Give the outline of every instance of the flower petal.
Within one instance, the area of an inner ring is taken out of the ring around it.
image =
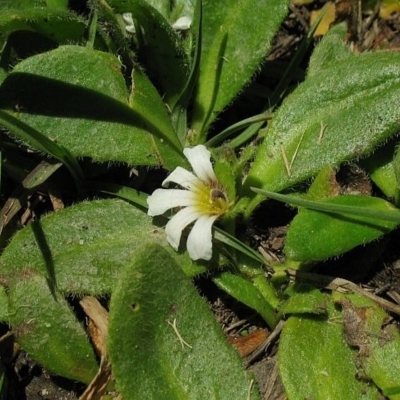
[[[168,186],[168,183],[171,182],[175,183],[189,190],[192,190],[202,184],[199,178],[198,178],[192,173],[181,167],[177,167],[162,183],[162,187]]]
[[[191,165],[194,172],[200,180],[206,183],[216,182],[217,180],[210,160],[211,154],[204,145],[198,145],[191,148],[186,148],[183,150],[184,154],[188,160]]]
[[[196,222],[193,227],[188,237],[187,244],[187,248],[190,258],[194,260],[202,259],[206,260],[210,260],[212,256],[212,225],[219,216],[202,215]]]
[[[132,33],[136,33],[135,28],[135,26],[133,20],[132,13],[128,13],[123,13],[122,16],[124,21],[126,25],[125,28],[127,32]]]
[[[169,209],[176,207],[183,207],[192,205],[196,204],[196,197],[195,193],[187,190],[175,189],[156,189],[147,199],[147,203],[149,207],[147,214],[151,216],[161,215],[162,214]]]
[[[172,26],[172,28],[176,30],[186,30],[190,29],[192,23],[192,19],[190,17],[186,16],[181,16]]]
[[[186,207],[173,216],[167,224],[165,230],[167,237],[167,239],[171,246],[176,250],[178,250],[179,245],[183,229],[188,225],[194,221],[202,215],[193,207]]]

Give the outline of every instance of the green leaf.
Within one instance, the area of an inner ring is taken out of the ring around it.
[[[395,150],[397,143],[396,137],[395,140],[390,141],[376,151],[368,158],[361,160],[360,164],[366,171],[369,177],[374,183],[383,193],[387,197],[395,199],[396,205],[399,198],[399,185],[397,184],[396,177],[395,164],[393,159]]]
[[[150,132],[155,129],[152,126],[156,127],[158,133],[161,138],[159,145],[160,150],[168,150],[167,157],[174,159],[176,156],[173,152],[174,149],[181,157],[180,166],[188,164],[181,154],[183,154],[181,145],[174,130],[166,108],[164,102],[159,95],[157,91],[150,81],[143,72],[137,68],[132,73],[132,95],[130,101],[131,106],[139,115],[143,116],[143,126]],[[158,158],[161,165],[169,163],[169,160],[163,160],[164,156],[156,151],[154,152]],[[153,136],[154,148],[157,142]],[[165,143],[168,146],[165,148]]]
[[[109,54],[77,46],[61,46],[55,50],[34,56],[19,63],[8,76],[0,88],[0,107],[15,115],[19,119],[68,149],[76,157],[90,157],[96,161],[118,161],[139,165],[161,165],[171,169],[183,163],[181,147],[167,115],[161,99],[152,86],[140,71],[136,71],[134,78],[135,91],[132,101],[134,109],[128,106],[128,91],[121,70],[122,66],[117,58]]]
[[[213,278],[213,280],[217,286],[245,305],[257,311],[270,327],[275,327],[278,322],[275,310],[266,300],[258,289],[249,281],[239,276],[226,272],[225,272]]]
[[[202,50],[198,85],[194,105],[192,124],[191,128],[195,131],[198,136],[197,142],[205,142],[208,127],[216,117],[233,99],[249,81],[270,49],[271,42],[287,12],[287,1],[277,0],[271,0],[262,2],[225,0],[221,2],[203,2],[202,41]]]
[[[325,296],[317,289],[311,285],[302,283],[301,284],[295,283],[289,286],[285,291],[284,294],[289,297],[282,305],[279,310],[279,317],[292,314],[325,314],[327,306]]]
[[[348,344],[357,349],[357,353],[356,363],[362,375],[367,379],[371,379],[384,393],[390,392],[398,387],[400,372],[400,334],[396,324],[389,323],[390,317],[384,310],[371,300],[358,294],[351,294],[345,295],[335,292],[335,302],[341,305],[342,309],[343,321],[345,338]],[[400,394],[393,393],[392,395],[388,395],[390,399],[396,400],[400,399]]]
[[[278,357],[280,375],[287,395],[290,400],[313,398],[318,399],[342,399],[351,400],[370,399],[378,400],[380,395],[377,390],[366,381],[357,379],[357,368],[354,362],[354,353],[347,345],[343,338],[341,319],[341,313],[335,310],[331,302],[327,302],[329,309],[328,319],[315,317],[308,317],[304,315],[290,317],[286,322],[281,335]]]
[[[45,6],[46,2],[46,0],[0,0],[0,7],[3,9],[7,9],[11,8],[16,9],[28,8],[41,7]]]
[[[4,111],[0,110],[0,124],[11,132],[15,136],[19,139],[32,145],[36,150],[43,151],[51,155],[63,163],[70,172],[78,186],[78,187],[82,188],[84,178],[82,169],[81,169],[79,164],[75,157],[65,148],[59,145],[26,124]]]
[[[352,53],[350,47],[345,42],[347,34],[347,27],[345,23],[341,23],[332,27],[324,37],[320,44],[315,49],[310,60],[309,66],[306,77],[311,78],[323,72],[324,68],[329,68],[340,60],[344,60],[352,57]]]
[[[400,211],[398,208],[392,207],[388,210],[376,210],[372,208],[361,206],[324,202],[310,200],[297,196],[281,194],[254,188],[250,188],[255,192],[269,197],[278,201],[285,202],[292,205],[303,207],[312,210],[320,211],[332,214],[342,214],[354,216],[370,217],[379,220],[400,223]]]
[[[286,238],[284,250],[287,257],[293,260],[306,262],[320,260],[339,255],[359,245],[367,243],[394,229],[398,223],[365,216],[353,215],[330,214],[312,210],[302,209],[291,223]],[[348,195],[329,198],[322,200],[320,204],[330,204],[362,207],[377,212],[384,211],[397,210],[392,204],[382,199],[373,197]]]
[[[336,171],[329,166],[324,166],[318,173],[310,186],[305,197],[306,199],[318,201],[324,198],[336,196],[340,193],[340,187],[336,179]]]
[[[234,236],[231,235],[221,229],[217,227],[214,227],[214,238],[218,241],[232,248],[245,255],[251,259],[262,264],[264,264],[266,260],[262,256],[262,255],[244,243]]]
[[[0,321],[3,322],[8,322],[9,320],[8,303],[8,299],[6,291],[4,286],[0,286]]]
[[[111,194],[116,197],[120,198],[136,205],[144,210],[148,209],[147,200],[148,195],[144,193],[130,187],[125,186],[111,182],[106,182],[90,182],[86,187],[88,190],[93,191],[91,190],[99,191],[103,193]]]
[[[110,0],[109,3],[117,13],[123,13],[130,12],[138,25],[136,28],[143,30],[144,40],[143,47],[139,47],[139,60],[143,59],[143,66],[154,85],[159,88],[161,95],[166,103],[173,106],[185,84],[189,73],[187,56],[183,49],[179,43],[179,38],[169,22],[154,8],[147,1],[141,0]],[[164,6],[158,2],[161,9],[165,11],[165,7],[171,8],[170,4],[164,4]]]
[[[289,96],[276,113],[268,129],[266,137],[259,150],[245,183],[244,193],[248,194],[249,188],[253,186],[273,191],[280,191],[315,175],[325,165],[336,166],[347,160],[357,158],[373,151],[376,147],[395,134],[400,128],[400,111],[395,104],[400,94],[400,55],[395,53],[364,53],[344,58],[321,69],[319,73],[308,78]],[[247,212],[248,216],[262,198],[255,197],[249,207]]]
[[[47,7],[52,8],[64,9],[67,10],[68,8],[68,0],[46,0]]]
[[[272,92],[268,94],[268,89],[264,89],[265,93],[262,97],[268,98],[268,104],[264,105],[262,114],[252,117],[255,119],[251,125],[247,127],[244,131],[231,140],[228,145],[232,148],[239,148],[259,132],[258,137],[263,137],[262,127],[266,121],[271,119],[271,113],[282,100],[283,96],[287,91],[293,80],[299,80],[299,70],[302,77],[304,74],[300,67],[300,65],[314,40],[314,34],[325,12],[326,6],[321,11],[320,15],[312,24],[308,32],[299,43],[297,48],[293,56],[281,75],[278,83]],[[232,133],[232,128],[239,128],[240,123],[237,123],[214,137],[217,141]],[[272,70],[281,68],[283,66],[275,61],[271,63],[276,66]],[[261,120],[257,121],[261,116]],[[251,121],[250,117],[247,121]],[[213,137],[208,143],[214,139]]]
[[[137,252],[121,274],[111,299],[109,319],[108,349],[118,389],[124,398],[132,400],[159,399],[171,400],[204,399],[243,399],[247,398],[260,399],[257,390],[251,382],[249,373],[245,371],[238,355],[229,345],[205,302],[199,295],[188,278],[183,274],[181,269],[165,250],[156,245],[148,245]]]
[[[400,201],[400,196],[399,192],[400,188],[400,153],[398,148],[397,148],[393,159],[392,166],[394,174],[395,180],[395,186],[394,184],[395,190],[395,197],[396,203],[397,205]],[[390,182],[394,183],[393,181]]]
[[[199,71],[201,55],[202,27],[202,0],[196,0],[196,3],[194,12],[197,16],[195,22],[192,26],[193,36],[195,42],[189,75],[185,85],[172,108],[171,117],[172,121],[181,143],[185,143],[187,135],[187,114],[189,103],[191,99],[193,91],[197,83]],[[191,43],[188,48],[191,52]],[[191,37],[189,41],[194,40]]]
[[[151,223],[151,219],[142,211],[122,200],[110,199],[88,202],[84,202],[49,215],[18,232],[0,257],[1,278],[6,282],[15,277],[19,278],[26,267],[36,274],[48,275],[48,265],[51,263],[56,279],[57,288],[63,293],[100,295],[110,293],[121,270],[131,256],[144,243],[155,242],[165,247],[190,277],[205,271],[205,268],[192,262],[186,253],[182,254],[177,253],[168,245],[163,229]]]
[[[85,23],[84,19],[69,11],[60,9],[37,8],[33,8],[33,5],[29,6],[21,4],[21,9],[16,9],[16,2],[12,1],[13,8],[4,8],[0,7],[0,42],[3,42],[11,32],[24,30],[38,33],[51,40],[57,43],[64,43],[81,40],[85,29]]]
[[[176,0],[172,2],[169,0],[147,0],[147,3],[156,9],[167,19],[173,24],[179,17],[184,16],[192,17],[193,16],[195,0]]]
[[[18,343],[38,362],[51,372],[58,375],[89,384],[99,369],[91,346],[83,328],[77,320],[68,304],[56,288],[51,280],[42,275],[37,274],[26,264],[19,278],[10,282],[9,291],[9,320]]]

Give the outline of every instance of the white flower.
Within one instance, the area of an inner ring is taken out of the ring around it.
[[[196,221],[187,239],[187,249],[190,257],[194,260],[202,259],[209,260],[212,256],[212,226],[216,219],[227,212],[229,206],[229,202],[215,175],[210,159],[210,153],[203,144],[190,148],[182,150],[192,167],[194,174],[181,167],[177,167],[163,182],[161,186],[166,187],[171,181],[185,189],[157,189],[147,198],[148,207],[148,215],[153,216],[160,215],[170,209],[177,207],[183,207],[166,225],[167,240],[174,249],[178,250],[182,232],[192,222]]]
[[[186,30],[190,29],[192,23],[192,19],[190,17],[186,16],[181,16],[183,17],[178,18],[172,26],[173,29],[178,30]]]
[[[129,13],[123,13],[122,16],[126,26],[125,27],[126,31],[133,34],[136,33],[135,27],[132,14],[132,13],[127,12]]]
[[[190,17],[186,16],[182,16],[176,20],[172,26],[173,30],[186,30],[190,29],[192,23],[192,19]],[[123,18],[125,24],[125,28],[127,32],[134,34],[136,33],[135,25],[133,19],[132,13],[127,12],[122,14],[122,18]]]

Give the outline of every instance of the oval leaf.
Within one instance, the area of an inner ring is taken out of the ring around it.
[[[240,399],[248,398],[248,392],[252,386],[249,373],[245,371],[238,355],[229,345],[209,309],[175,261],[159,245],[149,245],[138,251],[121,275],[111,299],[108,341],[108,348],[118,389],[124,398],[132,400],[159,399],[171,400],[204,399]],[[254,384],[251,393],[251,399],[260,399]]]
[[[21,273],[20,279],[14,279],[9,288],[9,321],[17,341],[25,351],[29,353],[33,358],[51,372],[64,377],[89,384],[99,369],[91,346],[83,328],[76,318],[68,304],[52,282],[44,276],[36,274],[26,266]]]
[[[311,285],[303,283],[295,283],[288,286],[285,291],[284,294],[289,297],[281,306],[279,310],[279,317],[283,317],[292,314],[326,314],[326,301],[325,297],[321,292],[321,291]]]
[[[354,353],[347,345],[343,337],[342,324],[340,323],[341,313],[335,310],[330,303],[329,320],[303,316],[299,317],[293,316],[288,319],[281,334],[278,358],[280,374],[287,394],[290,400],[314,398],[319,399],[342,399],[351,400],[370,399],[378,400],[380,396],[377,390],[366,381],[357,379],[357,369],[354,363]]]
[[[167,242],[163,229],[151,223],[151,219],[142,211],[124,201],[114,199],[84,202],[49,215],[28,226],[16,234],[1,256],[0,261],[1,278],[6,283],[15,278],[18,280],[26,267],[34,273],[49,276],[49,262],[53,271],[50,275],[55,277],[57,288],[63,293],[100,295],[111,292],[121,269],[139,246],[149,242],[155,242],[165,247],[176,258],[183,269],[191,276],[204,271],[204,267],[198,266],[191,261],[187,254],[176,253]]]
[[[136,95],[132,101],[134,109],[128,105],[128,91],[121,70],[122,66],[118,59],[110,54],[78,46],[61,46],[55,50],[31,57],[18,64],[5,80],[0,88],[0,108],[11,111],[24,122],[64,146],[76,157],[90,157],[96,161],[121,161],[133,165],[160,165],[171,168],[184,163],[181,146],[175,134],[161,98],[143,74],[133,83]]]
[[[339,255],[357,246],[373,240],[395,228],[398,223],[373,218],[354,215],[345,215],[326,213],[303,208],[293,220],[288,231],[284,248],[286,256],[292,260],[306,262],[320,260]],[[348,195],[329,198],[321,200],[321,203],[326,203],[360,207],[364,207],[370,210],[380,211],[397,210],[392,204],[382,199],[378,198],[363,196]]]
[[[286,0],[272,0],[257,2],[250,0],[241,1],[229,0],[215,2],[209,1],[203,2],[202,41],[202,49],[197,91],[195,97],[192,125],[192,129],[205,139],[206,129],[214,119],[233,99],[250,79],[270,49],[271,42],[288,10]]]
[[[60,9],[56,10],[42,7],[37,7],[37,4],[26,5],[22,5],[21,9],[17,9],[18,3],[12,0],[12,9],[5,8],[2,1],[2,9],[0,13],[0,40],[3,42],[10,33],[16,31],[32,31],[40,34],[56,42],[63,43],[81,40],[86,28],[85,22],[82,18],[71,12]]]
[[[365,53],[342,59],[320,70],[319,74],[311,76],[292,93],[277,111],[269,128],[265,139],[259,150],[245,183],[246,191],[252,186],[272,191],[280,191],[315,175],[326,165],[336,166],[346,160],[357,158],[372,151],[380,144],[400,130],[400,109],[396,106],[400,91],[400,54],[392,53]],[[249,213],[261,199],[257,197],[249,208]]]

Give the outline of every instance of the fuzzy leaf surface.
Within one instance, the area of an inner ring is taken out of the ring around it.
[[[337,291],[334,296],[335,302],[341,306],[342,310],[345,339],[349,345],[357,350],[356,363],[359,369],[359,374],[372,381],[385,393],[393,393],[387,397],[392,400],[400,400],[400,393],[396,394],[394,389],[398,388],[399,384],[398,377],[400,373],[400,334],[398,328],[395,323],[390,323],[390,317],[381,307],[371,300],[359,294],[341,294]]]
[[[51,278],[52,277],[36,274],[27,267],[23,271],[23,277],[19,279],[14,279],[9,287],[9,321],[19,345],[37,361],[52,373],[71,379],[80,381],[89,384],[94,377],[98,368],[96,360],[91,346],[83,328],[76,318],[67,302],[58,291]]]
[[[371,152],[399,131],[400,125],[400,111],[397,105],[397,100],[400,95],[400,55],[395,53],[365,53],[357,55],[347,56],[333,63],[324,64],[320,69],[314,68],[318,73],[312,74],[289,96],[276,113],[270,125],[265,138],[259,150],[245,183],[245,192],[252,186],[272,191],[280,191],[314,176],[326,165],[337,166],[344,161],[358,158]],[[257,197],[249,208],[249,213],[261,199]]]
[[[33,273],[48,276],[50,266],[58,289],[63,293],[100,295],[111,292],[122,268],[139,246],[149,242],[155,242],[165,247],[177,259],[181,266],[191,276],[204,271],[203,267],[197,266],[191,262],[186,253],[182,254],[176,253],[167,243],[163,229],[151,223],[151,219],[142,211],[124,201],[113,199],[84,202],[49,215],[19,231],[14,237],[1,256],[0,261],[1,278],[6,282],[15,279],[22,279],[26,267]]]
[[[121,274],[111,299],[108,344],[108,348],[118,389],[124,398],[133,400],[159,399],[174,400],[247,398],[247,393],[251,385],[249,373],[245,371],[238,355],[229,345],[224,337],[221,329],[205,303],[178,265],[163,248],[157,245],[148,245],[137,252]],[[260,399],[256,389],[253,385],[251,392],[251,399]]]
[[[226,272],[216,276],[213,280],[217,286],[233,297],[247,306],[257,311],[268,324],[271,327],[275,327],[277,321],[275,309],[269,304],[258,289],[249,281],[237,275]]]
[[[293,260],[305,262],[321,260],[341,254],[359,245],[367,243],[377,238],[393,229],[397,226],[397,222],[380,220],[375,218],[355,215],[331,214],[302,208],[290,225],[286,238],[284,251],[287,257]],[[321,203],[337,204],[351,206],[364,207],[370,210],[381,211],[395,210],[396,209],[391,203],[379,198],[365,196],[343,195],[321,200]]]
[[[3,285],[0,288],[0,321],[5,322],[9,321],[8,320],[8,299],[6,291]]]
[[[38,33],[55,42],[61,43],[65,43],[69,41],[77,41],[81,39],[85,29],[85,22],[82,18],[71,12],[60,9],[57,10],[39,7],[34,8],[33,4],[27,5],[21,5],[21,9],[16,9],[15,1],[9,3],[14,8],[2,8],[0,12],[0,41],[5,40],[8,35],[12,32],[20,30]]]
[[[139,48],[138,58],[142,63],[147,74],[158,89],[163,99],[172,108],[186,82],[189,72],[188,65],[189,61],[183,48],[180,44],[179,37],[169,23],[167,14],[172,8],[177,6],[176,2],[166,2],[159,1],[155,2],[151,2],[143,0],[112,0],[108,3],[114,8],[115,12],[122,13],[132,13],[133,18],[143,31],[144,39],[142,44]]]
[[[330,302],[328,319],[303,315],[299,316],[291,316],[286,322],[280,338],[278,358],[280,373],[285,390],[289,400],[312,398],[318,399],[375,400],[380,399],[378,391],[367,382],[356,378],[357,370],[354,360],[354,353],[343,339],[343,328],[341,322],[341,313],[335,310]]]
[[[59,47],[52,51],[31,57],[18,64],[5,80],[0,88],[0,108],[7,110],[26,123],[65,147],[76,157],[90,157],[96,161],[121,161],[133,165],[154,165],[172,168],[182,163],[181,146],[172,127],[162,100],[154,89],[150,90],[151,85],[142,73],[141,79],[133,82],[135,90],[132,109],[128,101],[128,89],[121,71],[122,66],[118,59],[110,54],[82,47],[69,45]]]
[[[233,99],[249,81],[270,49],[271,42],[288,10],[288,2],[280,0],[257,1],[251,0],[240,1],[230,0],[224,0],[217,2],[208,1],[203,3],[203,14],[202,49],[197,90],[195,96],[192,127],[197,133],[204,136],[207,128],[214,119]]]
[[[284,294],[289,297],[282,305],[279,310],[279,316],[281,317],[293,314],[324,314],[326,311],[326,303],[325,298],[321,291],[310,285],[302,283],[293,283],[285,290]]]

